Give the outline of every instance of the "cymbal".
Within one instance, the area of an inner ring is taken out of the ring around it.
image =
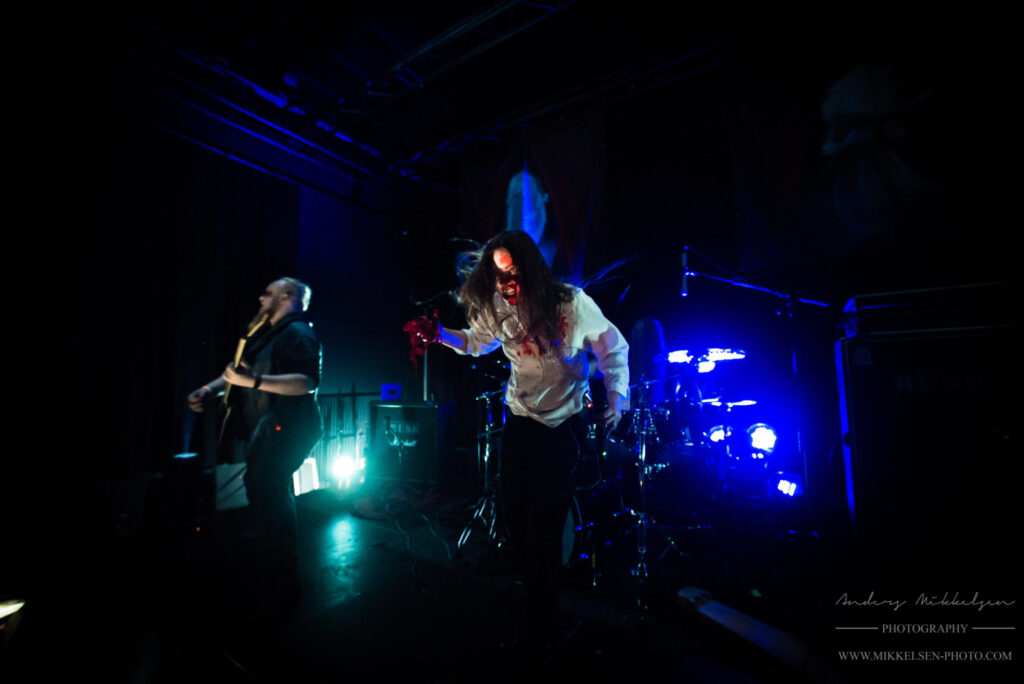
[[[708,360],[717,362],[722,361],[745,359],[747,353],[743,350],[737,350],[721,348],[709,348],[707,351]]]
[[[664,359],[671,363],[718,362],[743,359],[746,357],[746,351],[713,347],[704,349],[691,351],[684,349],[671,352],[656,358],[660,359]]]
[[[490,397],[494,397],[503,396],[505,392],[505,388],[484,392],[476,397],[477,400],[483,400]]]
[[[758,401],[749,399],[732,401],[728,400],[724,400],[720,397],[712,397],[708,398],[702,399],[702,403],[718,407],[726,407],[727,410],[735,407],[739,407],[756,405]]]
[[[683,376],[679,375],[666,376],[668,377],[649,380],[643,380],[630,385],[630,390],[637,390],[670,381],[683,379]]]

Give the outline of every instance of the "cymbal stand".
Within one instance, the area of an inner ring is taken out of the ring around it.
[[[650,383],[640,382],[639,387],[637,407],[632,416],[632,431],[634,442],[634,453],[638,470],[639,500],[639,510],[629,510],[635,521],[637,552],[637,562],[630,572],[637,580],[640,587],[638,598],[638,605],[643,611],[647,610],[646,586],[649,576],[649,570],[647,561],[648,543],[648,530],[650,523],[647,508],[647,490],[652,472],[656,469],[656,465],[648,462],[651,447],[657,442],[656,426],[650,400]]]
[[[805,492],[810,491],[807,455],[802,437],[804,430],[802,408],[799,398],[799,389],[801,382],[798,372],[797,363],[798,358],[797,347],[798,334],[796,313],[798,309],[797,304],[829,309],[829,303],[801,297],[791,293],[785,293],[744,281],[733,273],[711,262],[720,269],[735,277],[728,278],[703,272],[686,270],[686,251],[694,248],[688,246],[684,249],[683,262],[683,276],[684,290],[682,294],[686,296],[685,284],[687,277],[698,277],[720,282],[730,285],[758,291],[783,300],[784,304],[776,311],[777,315],[785,317],[789,322],[790,350],[794,387],[796,387],[794,403],[796,447],[802,461]],[[699,250],[693,249],[699,254]]]
[[[483,427],[477,434],[478,458],[478,468],[484,480],[484,492],[474,506],[474,515],[460,535],[456,548],[461,551],[468,542],[477,523],[481,525],[486,532],[488,541],[493,547],[500,548],[504,541],[499,531],[497,511],[498,502],[499,476],[495,456],[495,440],[502,431],[504,422],[504,404],[501,398],[505,390],[497,390],[479,395],[476,399],[482,405]],[[497,397],[501,410],[499,423],[494,416],[494,401]]]

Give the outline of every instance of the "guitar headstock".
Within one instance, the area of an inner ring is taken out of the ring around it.
[[[248,326],[245,337],[248,338],[252,337],[255,333],[265,325],[269,319],[269,313],[262,313],[254,319]]]

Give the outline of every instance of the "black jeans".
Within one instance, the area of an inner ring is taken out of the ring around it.
[[[304,424],[293,421],[285,423],[269,412],[259,421],[246,448],[246,469],[244,481],[254,523],[259,533],[259,540],[265,551],[282,559],[287,565],[294,562],[296,542],[296,513],[292,474],[300,467],[310,450],[321,436],[320,426],[311,420]]]
[[[512,415],[505,424],[502,437],[500,478],[502,503],[511,543],[518,560],[526,593],[526,627],[524,641],[542,644],[550,638],[558,603],[563,569],[562,554],[562,536],[573,493],[571,477],[579,452],[573,424],[579,420],[575,416],[552,429],[533,419]]]

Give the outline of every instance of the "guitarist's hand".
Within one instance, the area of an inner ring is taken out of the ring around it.
[[[228,364],[221,378],[232,385],[249,388],[253,387],[255,383],[255,377],[251,370],[244,361],[240,361],[238,367],[232,364]]]
[[[207,386],[198,389],[188,395],[187,400],[189,408],[196,413],[202,413],[204,410],[204,401],[213,391]]]
[[[216,378],[206,385],[194,391],[188,395],[187,400],[188,405],[191,410],[196,413],[203,413],[207,399],[212,395],[216,396],[225,389],[225,382],[220,378]]]

